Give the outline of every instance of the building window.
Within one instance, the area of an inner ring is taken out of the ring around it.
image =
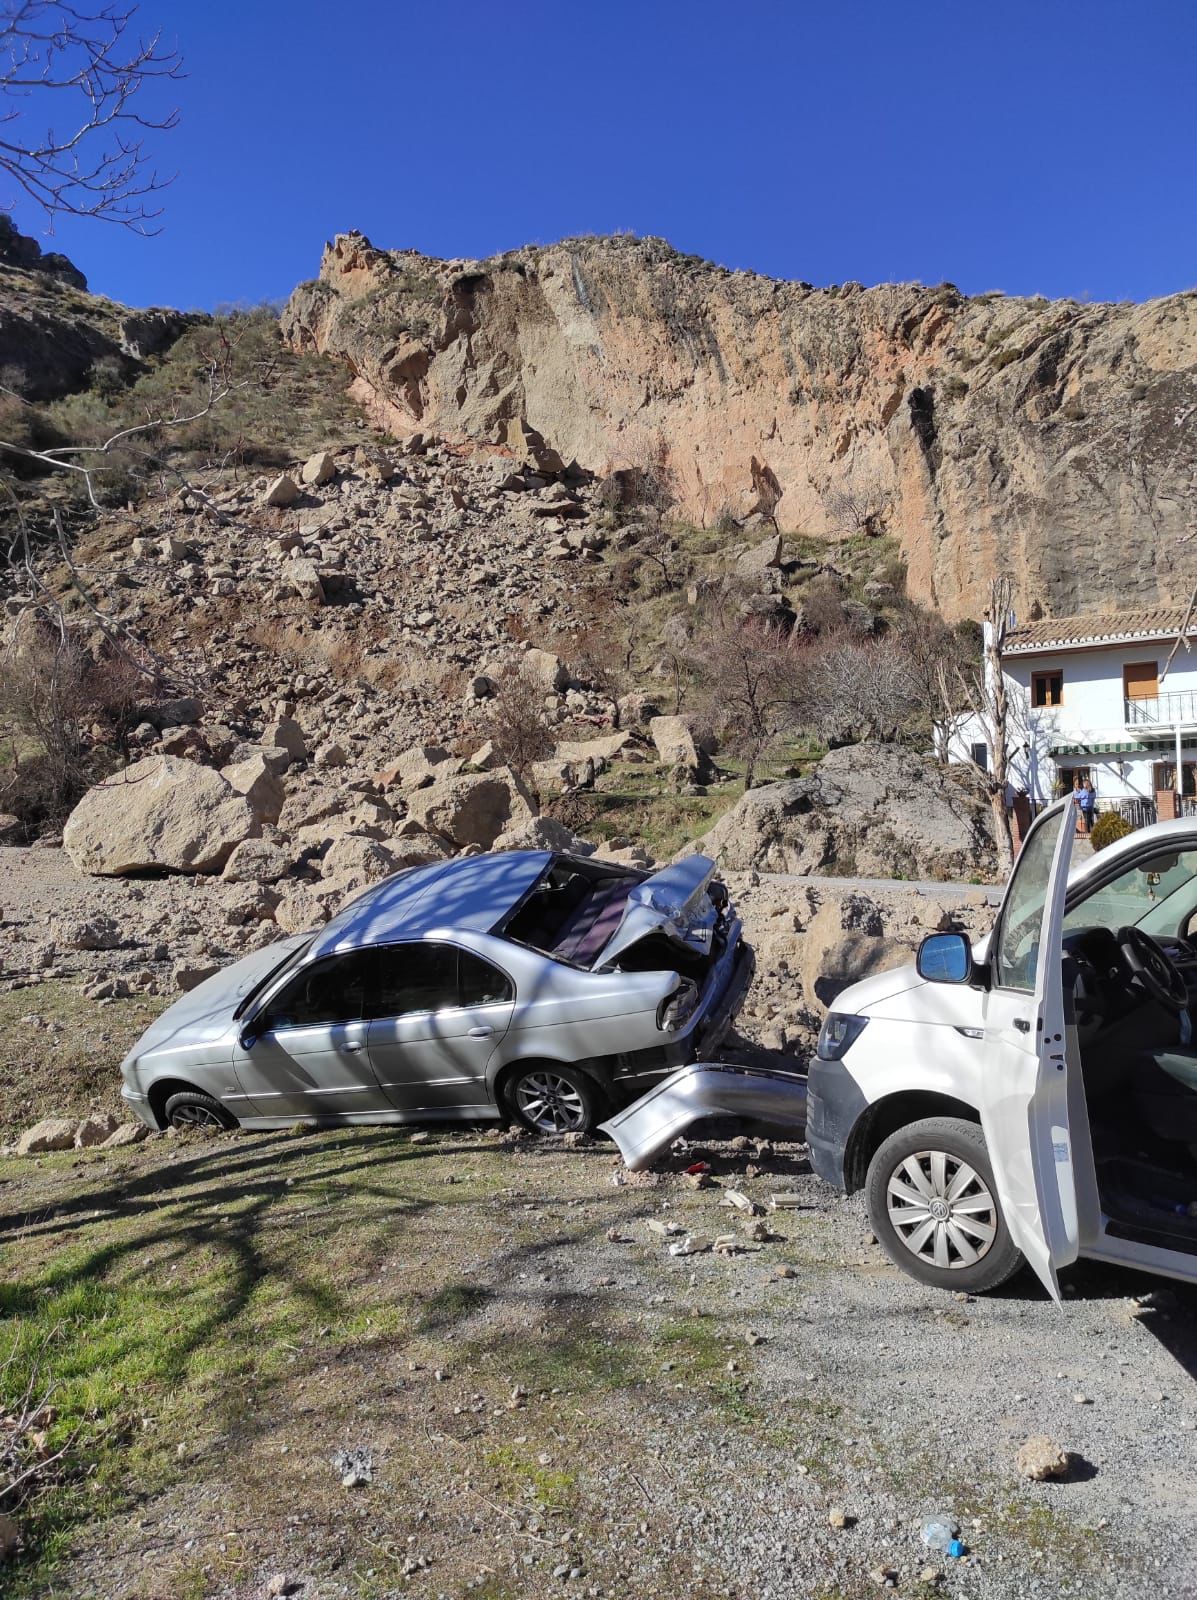
[[[970,745],[970,753],[972,761],[982,771],[988,771],[988,748],[986,743],[978,742]]]
[[[1158,675],[1158,663],[1154,661],[1138,663],[1127,663],[1123,668],[1124,698],[1129,701],[1152,699],[1156,698],[1159,692]]]
[[[1061,669],[1033,673],[1031,680],[1031,703],[1034,708],[1060,707],[1063,702],[1063,673]]]

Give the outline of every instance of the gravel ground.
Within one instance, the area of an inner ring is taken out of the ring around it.
[[[287,1381],[234,1394],[197,1430],[179,1438],[178,1481],[138,1498],[131,1514],[86,1528],[40,1593],[81,1597],[260,1597],[272,1573],[285,1573],[305,1600],[367,1600],[389,1596],[724,1596],[732,1600],[867,1596],[887,1581],[908,1596],[1197,1595],[1191,1507],[1197,1452],[1193,1289],[1091,1266],[1073,1270],[1061,1310],[1025,1275],[998,1296],[973,1301],[923,1289],[894,1270],[870,1241],[859,1201],[837,1198],[808,1173],[803,1147],[696,1146],[671,1158],[671,1172],[630,1180],[606,1145],[573,1150],[486,1135],[439,1134],[423,1139],[377,1130],[299,1138],[232,1136],[204,1143],[159,1139],[113,1158],[66,1157],[0,1167],[11,1232],[3,1268],[19,1275],[24,1252],[51,1245],[56,1228],[107,1250],[120,1217],[136,1229],[180,1199],[216,1235],[214,1213],[262,1199],[240,1251],[257,1250],[334,1171],[342,1198],[321,1210],[330,1252],[346,1252],[369,1221],[382,1221],[388,1248],[371,1266],[371,1286],[420,1311],[414,1333],[377,1338],[343,1329],[355,1291],[297,1341]],[[745,1227],[721,1193],[731,1183],[761,1203],[778,1188],[797,1192],[801,1209],[766,1213],[774,1238],[741,1255],[673,1257],[649,1218],[711,1237]],[[1046,1432],[1076,1456],[1068,1482],[1028,1484],[1013,1469],[1018,1444]],[[958,1519],[969,1554],[957,1561],[929,1555],[918,1542],[922,1519],[943,1510]],[[335,1450],[369,1449],[373,1483],[345,1491],[329,1461]],[[678,1169],[699,1156],[712,1161],[715,1187],[695,1191]]]

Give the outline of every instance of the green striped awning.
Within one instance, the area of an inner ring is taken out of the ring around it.
[[[1099,743],[1052,747],[1049,753],[1052,758],[1106,755],[1135,754],[1145,753],[1148,747],[1142,743],[1132,742],[1128,743]]]

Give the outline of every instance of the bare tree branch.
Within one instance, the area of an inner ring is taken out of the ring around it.
[[[177,108],[155,114],[135,98],[148,82],[182,77],[182,61],[176,49],[165,46],[159,31],[144,39],[131,32],[137,6],[106,5],[95,11],[82,10],[57,0],[2,0],[0,7],[0,97],[0,171],[52,221],[61,214],[115,222],[144,234],[159,231],[149,226],[162,214],[152,200],[170,181],[153,171],[143,135],[148,131],[168,131],[178,124]],[[45,95],[59,96],[70,120],[65,131],[25,132]]]

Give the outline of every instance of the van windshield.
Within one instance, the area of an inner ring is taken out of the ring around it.
[[[1156,937],[1173,935],[1182,929],[1197,906],[1197,851],[1172,852],[1139,861],[1067,911],[1064,923],[1065,933],[1098,926],[1114,931],[1123,926],[1133,925]]]

